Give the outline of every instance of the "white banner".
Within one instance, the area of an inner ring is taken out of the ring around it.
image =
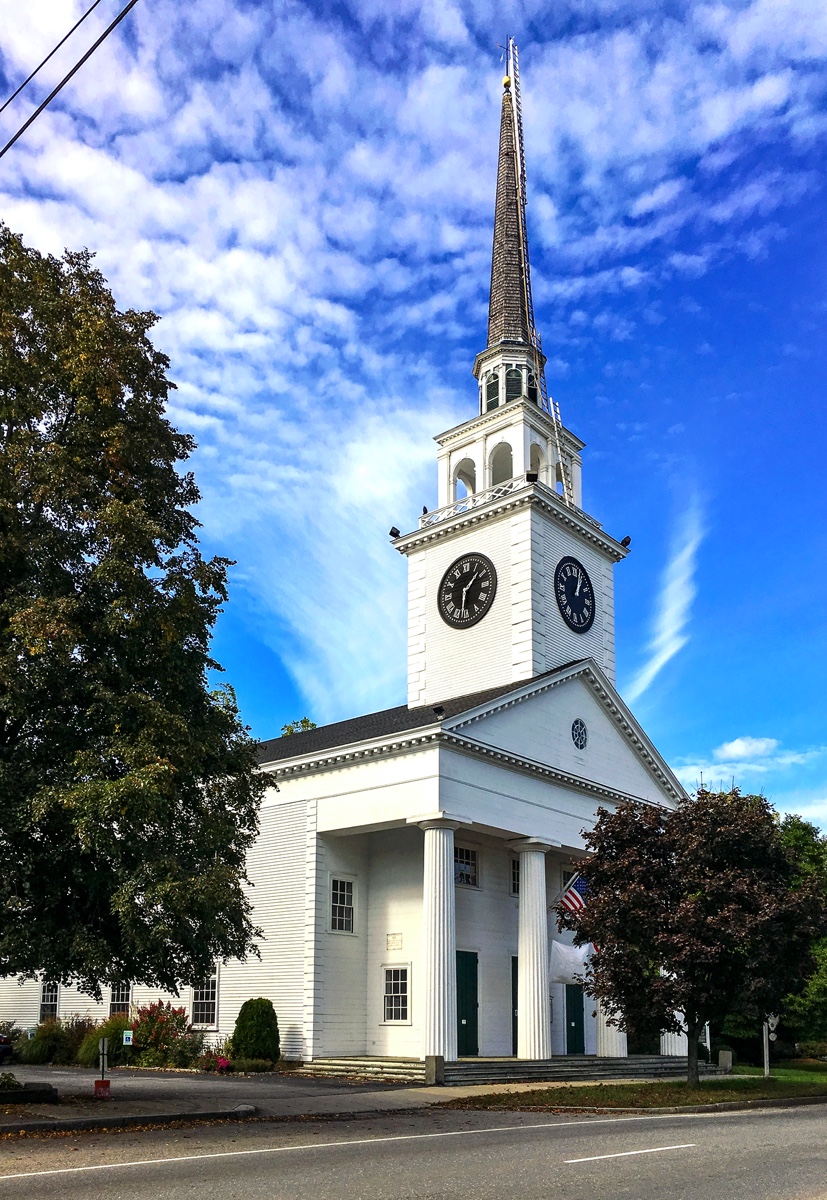
[[[585,972],[586,963],[593,953],[593,946],[589,943],[582,947],[571,946],[552,939],[550,959],[550,983],[570,984],[581,982]],[[575,974],[581,978],[575,980]]]

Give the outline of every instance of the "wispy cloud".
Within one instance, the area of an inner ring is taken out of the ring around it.
[[[680,521],[674,537],[669,559],[663,574],[654,621],[653,635],[648,645],[648,659],[639,670],[625,690],[626,699],[632,704],[646,692],[662,669],[689,641],[687,628],[696,591],[695,576],[698,552],[704,533],[699,498],[693,497]]]

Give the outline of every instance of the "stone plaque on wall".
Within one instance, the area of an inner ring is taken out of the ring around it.
[[[386,950],[402,950],[402,933],[388,933],[386,936]]]

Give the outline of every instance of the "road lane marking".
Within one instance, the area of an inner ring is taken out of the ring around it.
[[[629,1156],[656,1153],[684,1148],[692,1148],[697,1144],[685,1144],[615,1153],[602,1155],[593,1156],[571,1160],[564,1160],[564,1163],[571,1164],[596,1161],[604,1159],[611,1159]]]
[[[482,1129],[431,1132],[426,1134],[397,1135],[336,1141],[325,1143],[303,1143],[293,1146],[264,1147],[255,1149],[207,1153],[154,1159],[109,1163],[0,1175],[0,1184],[10,1180],[136,1167],[237,1157],[295,1152],[320,1149],[457,1137],[468,1137],[484,1134],[526,1132],[559,1128],[571,1128],[586,1125],[593,1127],[597,1125],[673,1119],[680,1114],[653,1114],[649,1115],[588,1118],[577,1121],[549,1122]],[[706,1114],[686,1114],[697,1116]],[[729,1115],[717,1113],[716,1116]]]

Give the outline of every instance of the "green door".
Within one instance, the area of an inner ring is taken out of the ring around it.
[[[512,1054],[516,1058],[518,1049],[518,956],[512,956],[511,963],[512,968],[511,973],[511,993],[512,1015]]]
[[[566,985],[566,1017],[567,1039],[567,1055],[585,1054],[584,1009],[584,1000],[583,989],[581,985]]]
[[[457,960],[457,1009],[458,1057],[478,1056],[478,955],[473,952],[458,951],[456,956]]]

